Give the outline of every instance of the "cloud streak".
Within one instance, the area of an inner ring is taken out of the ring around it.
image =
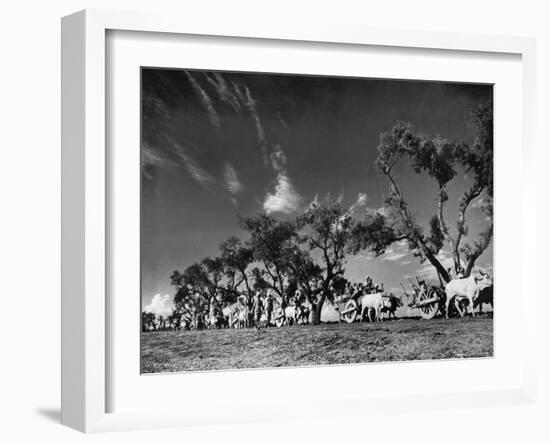
[[[235,196],[243,191],[244,187],[240,181],[238,177],[237,173],[234,167],[230,163],[226,163],[224,167],[223,175],[224,179],[225,187],[229,192],[232,196],[232,203],[236,204]]]
[[[211,98],[191,74],[187,71],[184,71],[199,99],[207,111],[211,124],[215,127],[219,129],[221,128],[221,121],[219,115],[214,106]]]
[[[426,260],[422,264],[418,270],[411,274],[408,274],[403,277],[407,278],[411,278],[416,276],[422,279],[434,280],[438,280],[438,274],[436,269],[430,262]],[[442,250],[438,253],[437,258],[443,266],[446,269],[454,265],[452,258],[446,251]]]
[[[263,156],[264,164],[268,165],[268,148],[266,136],[261,120],[256,107],[256,102],[252,96],[247,86],[244,86],[244,92],[242,92],[238,86],[234,85],[237,95],[241,97],[244,101],[248,109],[255,124],[257,136]]]
[[[173,147],[179,158],[180,158],[184,168],[188,174],[190,176],[202,187],[206,189],[217,182],[216,178],[211,174],[199,165],[198,161],[189,154],[183,147],[178,144],[174,144]]]
[[[400,260],[409,255],[408,247],[406,241],[400,241],[393,246],[387,249],[382,258],[385,261],[395,262]]]
[[[225,80],[222,75],[214,71],[211,75],[204,74],[208,82],[213,86],[217,93],[220,100],[228,104],[233,108],[235,112],[239,113],[242,107],[239,98],[230,88]]]
[[[149,143],[143,142],[141,146],[141,163],[142,169],[147,176],[150,177],[146,171],[146,168],[153,166],[160,167],[169,165],[171,162],[169,159],[159,153],[157,149],[153,148]]]
[[[409,248],[406,240],[401,240],[392,246],[388,248],[382,257],[382,261],[389,261],[394,262],[399,261],[406,257],[410,255]],[[406,261],[409,262],[411,261]]]

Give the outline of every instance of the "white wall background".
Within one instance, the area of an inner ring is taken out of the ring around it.
[[[350,23],[381,28],[395,28],[533,36],[538,39],[538,104],[539,244],[538,257],[533,257],[533,277],[536,270],[542,277],[547,261],[544,251],[549,249],[545,225],[550,210],[541,203],[548,200],[549,179],[546,122],[550,122],[550,86],[550,15],[542,1],[501,2],[476,0],[444,1],[440,0],[348,1],[279,0],[270,2],[239,0],[179,1],[151,0],[59,0],[47,1],[20,0],[3,4],[0,15],[2,65],[0,71],[0,152],[0,300],[0,438],[4,440],[82,440],[86,436],[59,426],[60,388],[60,115],[60,17],[86,7],[131,10],[164,10],[176,14],[204,13],[226,16],[245,14],[252,19],[279,21],[294,20]],[[549,440],[550,431],[547,422],[550,411],[550,384],[544,376],[550,373],[549,345],[550,329],[543,319],[549,311],[548,288],[540,284],[541,305],[538,310],[540,335],[540,397],[537,406],[419,413],[370,417],[363,424],[368,427],[368,438],[391,440],[461,440],[465,438],[501,440]],[[94,440],[216,440],[222,437],[226,440],[342,440],[361,437],[360,423],[340,419],[329,422],[297,422],[259,425],[94,435]]]

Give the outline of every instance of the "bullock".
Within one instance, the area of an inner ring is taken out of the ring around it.
[[[224,323],[227,324],[227,327],[234,327],[234,326],[237,321],[237,316],[239,308],[241,304],[237,302],[227,306],[222,309],[222,314],[224,318]]]
[[[237,313],[237,328],[245,328],[249,327],[249,310],[247,306],[243,306],[241,305]]]
[[[294,311],[295,315],[294,320],[295,325],[300,323],[308,325],[309,321],[310,314],[312,310],[310,305],[312,304],[304,302],[295,306]]]
[[[449,318],[449,304],[454,297],[465,298],[468,300],[471,311],[473,317],[475,317],[474,304],[474,300],[478,297],[480,290],[492,284],[491,283],[489,276],[481,271],[479,276],[471,275],[466,278],[452,280],[445,286],[446,299],[446,303],[445,307],[446,317]]]
[[[382,321],[381,312],[383,307],[391,308],[390,302],[381,292],[364,295],[361,299],[361,323],[364,319],[365,310],[368,314],[369,321],[371,321],[370,310],[374,310],[375,315],[373,320]]]
[[[479,313],[482,313],[482,308],[483,304],[490,304],[492,309],[493,307],[493,286],[492,284],[490,285],[485,287],[480,290],[479,295],[474,301],[474,306],[480,305],[479,306]]]
[[[282,319],[282,325],[292,325],[295,323],[296,315],[296,307],[293,305],[289,305],[284,308],[280,307],[276,310],[274,317],[275,322],[276,322]]]
[[[464,316],[467,311],[467,307],[468,309],[469,302],[468,298],[461,296],[455,296],[454,299],[454,307],[461,317],[465,317]]]
[[[394,319],[397,319],[395,313],[398,307],[401,307],[403,304],[401,298],[392,294],[390,294],[386,296],[385,297],[389,304],[389,306],[383,306],[381,310],[381,312],[388,312],[388,319],[391,319],[392,315]]]
[[[293,325],[295,324],[296,314],[296,307],[293,305],[289,306],[287,306],[284,311],[285,321],[287,325]]]

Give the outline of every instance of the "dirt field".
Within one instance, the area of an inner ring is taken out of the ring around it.
[[[142,373],[212,370],[328,364],[477,357],[493,356],[493,320],[491,314],[476,318],[419,320],[407,319],[377,323],[334,324],[315,326],[299,326],[258,330],[252,329],[235,329],[142,333]]]

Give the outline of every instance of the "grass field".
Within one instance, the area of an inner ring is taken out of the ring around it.
[[[427,321],[408,319],[378,323],[330,324],[315,326],[299,326],[258,330],[254,329],[233,329],[142,333],[142,373],[172,372],[196,370],[213,370],[329,364],[457,358],[488,357],[493,355],[493,323],[492,314],[476,318],[436,319]]]

